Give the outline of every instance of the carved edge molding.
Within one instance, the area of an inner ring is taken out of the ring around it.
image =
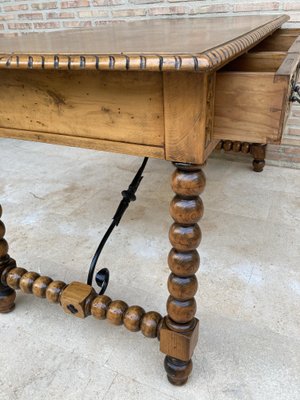
[[[282,15],[274,20],[264,25],[259,28],[252,31],[245,35],[235,39],[223,45],[207,51],[203,53],[209,60],[209,69],[215,69],[219,68],[237,56],[247,51],[278,29],[283,23],[288,21],[291,18],[287,15]]]
[[[68,55],[64,54],[50,55],[36,54],[32,55],[26,54],[0,54],[0,69],[19,69],[72,70],[104,70],[127,71],[154,71],[158,72],[167,71],[178,71],[201,72],[214,70],[219,68],[232,59],[246,51],[275,31],[285,22],[289,20],[289,15],[283,15],[270,22],[250,32],[223,45],[195,55],[191,54],[175,55],[136,54],[98,55]]]

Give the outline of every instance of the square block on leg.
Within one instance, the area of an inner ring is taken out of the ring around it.
[[[64,311],[69,314],[71,314],[79,318],[84,318],[90,315],[91,304],[92,300],[96,297],[96,293],[94,289],[89,285],[79,282],[72,282],[63,290],[60,301]]]
[[[198,341],[199,331],[199,321],[200,320],[196,319],[196,324],[193,330],[185,333],[181,333],[173,331],[167,326],[164,318],[160,332],[160,351],[170,356],[178,359],[184,361],[189,361],[191,358],[194,350]]]

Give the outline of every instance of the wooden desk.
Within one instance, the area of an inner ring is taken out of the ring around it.
[[[106,25],[96,29],[25,35],[21,37],[0,39],[0,136],[68,145],[159,158],[174,162],[176,169],[172,177],[172,188],[175,194],[170,206],[170,212],[174,222],[169,231],[169,236],[172,247],[167,260],[171,271],[168,282],[167,314],[164,318],[155,311],[146,311],[140,306],[129,306],[121,300],[112,301],[107,295],[98,295],[90,285],[74,282],[68,285],[17,267],[15,261],[8,256],[8,245],[4,238],[5,226],[0,222],[0,312],[10,312],[13,308],[17,289],[60,304],[65,312],[83,318],[92,314],[95,318],[108,320],[117,325],[123,324],[131,331],[141,330],[146,337],[159,337],[161,351],[166,354],[165,367],[170,382],[177,385],[185,384],[192,369],[191,357],[197,342],[199,326],[194,296],[198,287],[196,275],[200,262],[197,248],[201,240],[201,232],[198,223],[203,213],[203,205],[199,196],[205,188],[205,177],[201,167],[219,142],[241,149],[247,149],[248,142],[256,144],[254,154],[258,170],[263,162],[262,145],[280,142],[291,93],[297,101],[299,94],[295,83],[297,79],[300,47],[299,31],[278,30],[289,16],[268,16],[258,16],[194,19],[156,20]]]

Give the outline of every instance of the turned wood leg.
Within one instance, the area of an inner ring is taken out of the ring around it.
[[[15,261],[9,257],[8,252],[8,242],[4,239],[5,231],[5,227],[4,223],[0,220],[0,277],[6,272],[15,267],[16,265]],[[16,297],[16,292],[11,288],[7,286],[4,282],[0,281],[0,313],[8,313],[12,311],[15,306],[14,302]],[[0,204],[0,219],[2,214],[2,208]]]
[[[160,332],[160,350],[166,355],[164,364],[168,379],[173,385],[182,385],[186,383],[192,370],[192,362],[191,358],[198,339],[199,321],[195,318],[196,308],[196,302],[194,296],[197,292],[198,284],[195,274],[199,268],[200,260],[197,248],[201,240],[201,231],[197,223],[203,215],[203,204],[199,196],[205,188],[205,176],[199,165],[175,163],[176,169],[172,177],[172,189],[176,193],[170,205],[170,213],[174,221],[169,232],[169,237],[172,247],[168,259],[168,264],[171,271],[168,281],[168,288],[170,295],[167,301],[167,315],[163,320]]]
[[[254,158],[253,163],[253,170],[256,172],[262,172],[265,165],[266,144],[262,144],[256,143],[251,144],[247,142],[234,141],[228,140],[221,141],[216,145],[216,150],[222,150],[222,149],[226,152],[232,151],[237,153],[240,152],[246,154],[250,152]]]
[[[251,153],[254,158],[253,163],[253,170],[256,172],[262,172],[265,165],[266,145],[264,144],[252,144],[251,147]]]

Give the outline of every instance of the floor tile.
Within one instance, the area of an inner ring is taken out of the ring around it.
[[[197,316],[200,320],[200,341],[195,351],[193,373],[187,385],[180,388],[172,387],[166,379],[163,364],[164,355],[159,352],[159,341],[145,338],[141,333],[129,333],[123,326],[117,327],[90,317],[84,320],[65,315],[59,306],[18,292],[15,312],[0,317],[0,399],[19,400],[50,398],[78,399],[97,399],[228,400],[294,400],[300,398],[300,320],[298,311],[300,302],[300,228],[299,215],[300,171],[267,166],[262,174],[253,173],[249,164],[212,158],[206,165],[207,187],[203,195],[205,214],[200,224],[203,236],[200,248],[201,266],[198,274],[199,290],[196,296],[198,307]],[[121,197],[120,192],[127,188],[140,164],[140,158],[67,147],[1,139],[1,200],[11,254],[21,267],[68,282],[77,280],[85,282],[89,265],[99,241],[109,225]],[[110,268],[111,280],[107,292],[109,296],[165,314],[165,304],[168,293],[166,283],[169,272],[166,259],[170,246],[167,233],[172,222],[168,212],[171,197],[170,178],[174,166],[161,160],[149,160],[136,200],[132,203],[108,242],[99,261],[99,267]]]

